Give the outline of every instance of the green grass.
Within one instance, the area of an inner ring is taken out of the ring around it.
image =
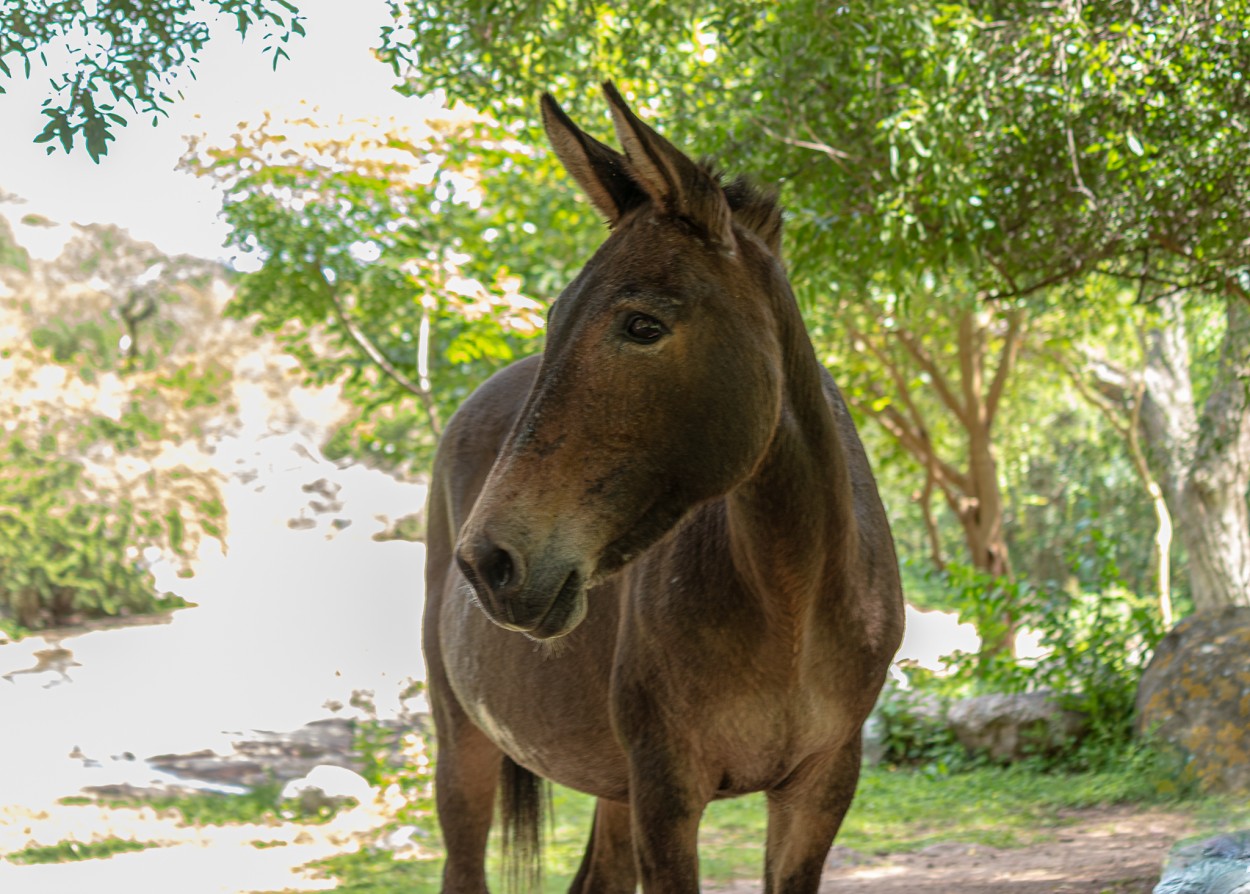
[[[1201,828],[1227,828],[1250,825],[1250,804],[1229,799],[1187,797],[1168,783],[1168,778],[1148,756],[1104,773],[1058,774],[1024,766],[988,767],[951,775],[881,768],[866,771],[836,843],[862,852],[880,854],[914,851],[940,841],[976,843],[1002,847],[1026,846],[1052,839],[1071,820],[1063,811],[1113,804],[1169,807],[1192,816]],[[756,795],[710,804],[700,830],[701,877],[714,884],[741,878],[761,877],[767,812],[763,795]],[[317,863],[316,868],[339,881],[338,891],[360,894],[434,894],[439,888],[442,858],[408,861],[396,860],[389,852],[367,850]],[[543,890],[552,894],[566,890],[581,860],[593,808],[593,798],[557,787],[553,793],[555,820],[546,841]],[[498,887],[497,848],[492,848],[491,871]]]
[[[280,798],[284,786],[280,781],[260,785],[243,795],[231,795],[211,792],[143,798],[105,799],[99,802],[111,808],[132,808],[149,807],[159,812],[172,812],[178,814],[183,824],[189,826],[220,826],[240,824],[273,824],[289,821],[314,824],[327,822],[336,814],[336,809],[324,805],[314,812],[305,810],[298,800]],[[68,798],[61,800],[63,804],[82,803],[82,799]]]
[[[162,846],[154,842],[144,842],[115,838],[110,838],[88,843],[72,841],[63,841],[54,845],[31,847],[7,855],[6,859],[14,863],[26,865],[64,863],[107,858],[119,853],[140,851]]]

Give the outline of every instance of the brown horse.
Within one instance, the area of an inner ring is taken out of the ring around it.
[[[438,743],[436,794],[446,848],[444,891],[485,893],[484,855],[500,778],[504,818],[523,851],[536,840],[537,775],[598,797],[590,840],[572,891],[698,891],[697,827],[712,800],[761,790],[767,793],[766,892],[815,892],[829,848],[855,792],[861,761],[860,731],[902,637],[902,599],[891,532],[865,455],[838,390],[816,358],[779,258],[781,213],[774,200],[740,181],[724,184],[637,118],[609,83],[605,89],[623,155],[579,130],[548,95],[541,104],[547,133],[564,166],[611,225],[611,234],[553,305],[545,351],[499,372],[467,400],[447,428],[436,462],[430,501],[424,642]]]

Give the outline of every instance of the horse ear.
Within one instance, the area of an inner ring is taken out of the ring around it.
[[[634,114],[611,82],[602,85],[610,107],[615,129],[629,163],[629,169],[640,186],[658,207],[668,213],[688,219],[705,229],[711,240],[727,248],[733,249],[732,214],[721,187],[713,176],[694,162]]]
[[[614,225],[629,210],[645,202],[646,195],[628,172],[628,163],[625,156],[588,135],[575,125],[550,94],[544,94],[540,100],[544,126],[549,140],[562,165],[577,182],[594,206]]]

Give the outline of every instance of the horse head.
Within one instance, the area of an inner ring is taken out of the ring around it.
[[[739,181],[726,184],[706,166],[694,162],[636,116],[611,84],[604,86],[622,154],[579,130],[549,95],[542,98],[544,125],[557,156],[610,226],[609,236],[552,306],[544,352],[531,393],[459,536],[455,558],[486,614],[498,624],[543,640],[567,634],[585,617],[588,590],[654,545],[697,507],[732,491],[752,476],[768,449],[783,413],[781,302],[794,303],[779,260],[780,213],[774,199]]]

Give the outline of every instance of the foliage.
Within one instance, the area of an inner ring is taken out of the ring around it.
[[[118,838],[107,838],[99,841],[83,842],[68,840],[49,846],[33,846],[7,855],[6,859],[14,863],[25,865],[50,864],[107,858],[119,853],[135,852],[162,846],[155,842],[144,842]]]
[[[215,356],[188,356],[179,325],[206,273],[198,266],[164,259],[112,228],[85,228],[54,265],[1,271],[9,295],[0,306],[0,384],[6,397],[0,408],[0,611],[9,626],[32,629],[85,617],[153,611],[167,602],[155,589],[150,564],[164,557],[186,573],[202,538],[224,535],[224,511],[215,474],[189,464],[177,446],[204,433],[206,424],[230,410],[224,399],[230,373]],[[139,302],[147,306],[141,314],[127,315]]]
[[[104,504],[87,498],[93,489],[81,464],[57,458],[56,439],[46,437],[34,446],[18,430],[0,450],[0,611],[11,616],[18,627],[29,629],[65,623],[71,618],[151,611],[158,601],[139,549],[141,544],[167,543],[176,553],[185,554],[181,515],[173,510],[161,516],[148,507],[137,508],[131,500],[119,495]]]
[[[17,242],[8,221],[0,218],[0,268],[11,268],[21,271],[28,271],[30,263],[29,253],[21,246]],[[2,191],[0,191],[0,201],[4,201],[5,197]]]
[[[14,64],[19,60],[28,79],[34,57],[52,67],[52,96],[43,103],[44,127],[34,141],[48,144],[49,155],[55,150],[54,141],[68,154],[79,137],[94,162],[106,154],[116,126],[128,123],[124,112],[154,116],[167,115],[181,73],[193,74],[201,52],[209,41],[212,23],[203,17],[206,10],[232,20],[241,37],[258,28],[262,33],[263,52],[272,56],[275,67],[288,54],[285,48],[292,36],[305,33],[296,5],[286,0],[211,0],[206,4],[182,0],[171,2],[148,0],[98,0],[89,4],[40,1],[5,4],[0,9],[0,75],[12,79]]]
[[[543,298],[558,287],[595,217],[569,193],[542,188],[555,171],[555,160],[534,152],[492,121],[459,108],[439,108],[422,124],[405,127],[382,121],[265,120],[223,147],[196,141],[183,166],[222,185],[231,242],[254,256],[259,269],[243,278],[231,313],[253,317],[299,360],[312,383],[339,382],[359,413],[354,425],[331,445],[336,454],[360,453],[381,464],[402,467],[426,462],[448,415],[486,375],[536,346],[543,324]],[[570,251],[557,251],[561,233]]]
[[[274,824],[286,821],[305,823],[325,823],[332,819],[340,806],[322,803],[310,808],[298,798],[283,799],[284,782],[274,780],[251,788],[244,794],[229,794],[214,792],[163,795],[149,798],[127,799],[107,799],[103,802],[115,809],[149,807],[159,813],[176,813],[185,826],[223,826],[241,824]]]
[[[422,729],[404,729],[371,717],[357,722],[354,755],[362,762],[361,774],[370,785],[376,788],[392,819],[392,826],[409,825],[418,829],[427,837],[435,834],[433,799],[434,764],[430,737]]]
[[[1136,692],[1140,675],[1164,632],[1156,604],[1124,589],[1114,557],[1115,545],[1100,527],[1081,521],[1076,532],[1087,545],[1074,550],[1071,581],[1041,583],[992,577],[967,565],[949,564],[940,577],[960,608],[960,617],[982,629],[1005,633],[1006,606],[1011,606],[1016,625],[1037,635],[1042,655],[1023,659],[1007,650],[982,650],[974,654],[957,652],[947,658],[947,674],[936,675],[915,667],[909,670],[907,687],[887,691],[881,708],[886,726],[887,758],[902,764],[926,764],[940,769],[961,765],[959,751],[941,718],[950,699],[990,693],[1013,693],[1048,690],[1057,694],[1063,707],[1083,713],[1090,725],[1077,746],[1053,757],[1056,764],[1070,770],[1100,770],[1138,748],[1132,737]]]
[[[948,688],[933,679],[933,673],[920,666],[905,663],[898,665],[907,683],[902,685],[892,679],[887,680],[874,711],[877,718],[869,722],[879,722],[884,746],[881,762],[892,767],[920,768],[933,773],[944,774],[978,764],[975,756],[970,757],[958,742],[945,718],[950,701]]]
[[[983,291],[1024,295],[1102,267],[1140,281],[1173,280],[1237,290],[1235,276],[1245,268],[1247,174],[1234,147],[1250,102],[1246,76],[1250,11],[1242,0],[1199,5],[1168,3],[1148,7],[1126,0],[1071,7],[1013,3],[925,6],[901,1],[831,6],[806,0],[727,0],[705,8],[645,1],[625,11],[567,0],[545,4],[390,0],[397,26],[383,35],[381,55],[423,89],[440,86],[498,114],[532,115],[523,102],[541,88],[582,97],[594,82],[611,76],[659,106],[679,137],[693,137],[744,168],[788,182],[795,273],[852,282],[881,273],[965,267]]]

